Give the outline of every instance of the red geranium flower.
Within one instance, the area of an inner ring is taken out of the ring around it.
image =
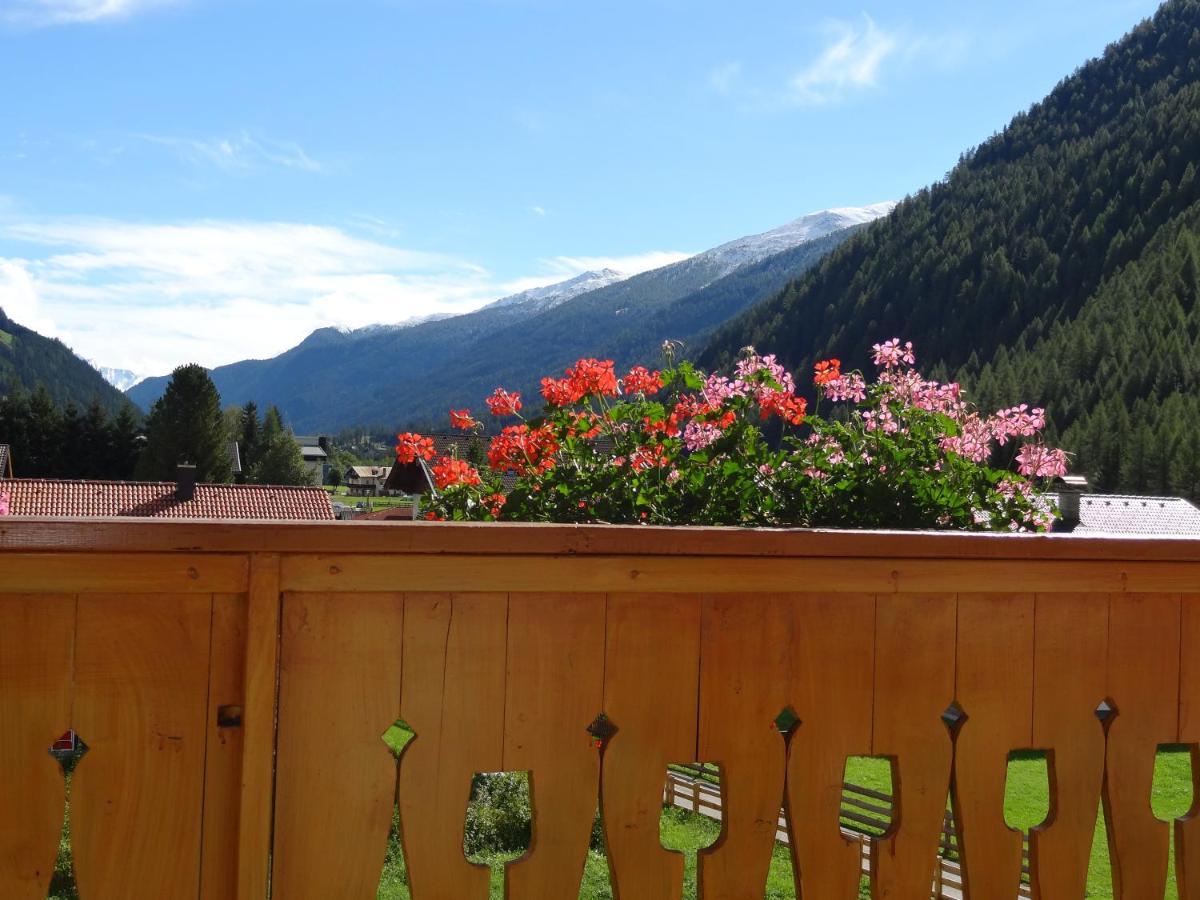
[[[477,470],[467,462],[449,457],[443,457],[438,463],[431,467],[435,485],[440,490],[459,485],[472,486],[481,484],[481,479]]]
[[[509,392],[501,388],[498,388],[485,400],[492,415],[499,417],[515,415],[522,409],[521,395],[516,392]]]
[[[395,448],[397,461],[403,464],[413,463],[419,457],[426,459],[432,458],[435,454],[434,444],[432,439],[416,433],[405,432],[397,435],[397,444]]]
[[[642,393],[648,395],[653,395],[662,389],[663,384],[660,372],[656,371],[652,372],[641,366],[633,367],[624,380],[624,389],[626,394]]]
[[[469,430],[481,424],[471,416],[469,408],[461,410],[450,410],[449,414],[452,427],[463,430]]]
[[[836,358],[831,358],[816,363],[814,367],[814,383],[818,385],[823,385],[841,378],[840,365],[840,360]]]

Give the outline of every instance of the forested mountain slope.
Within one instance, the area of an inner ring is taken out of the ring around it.
[[[703,345],[712,330],[733,315],[798,277],[866,223],[891,211],[892,203],[862,208],[831,210],[807,216],[774,230],[734,241],[668,266],[607,284],[550,304],[542,294],[495,303],[471,313],[408,327],[347,333],[329,328],[312,333],[302,344],[272,359],[244,361],[214,369],[211,374],[225,404],[259,403],[277,405],[298,432],[333,431],[359,424],[380,428],[445,426],[450,407],[477,406],[499,384],[523,392],[534,406],[541,401],[536,388],[542,375],[557,374],[582,356],[608,356],[623,365],[657,361],[663,339],[683,340],[690,351]],[[130,397],[147,408],[161,393],[167,379],[149,379],[129,390]]]
[[[1200,0],[1170,0],[1153,17],[1064,81],[1042,102],[1017,117],[999,134],[966,156],[944,181],[904,201],[890,217],[849,241],[796,283],[720,328],[700,359],[705,365],[727,364],[745,344],[778,353],[788,364],[802,368],[827,355],[864,367],[871,342],[898,334],[915,342],[926,371],[955,375],[978,387],[976,397],[992,406],[1026,400],[1043,404],[1083,468],[1109,490],[1150,486],[1133,463],[1145,425],[1152,435],[1166,420],[1182,416],[1189,381],[1177,380],[1178,390],[1127,372],[1129,353],[1105,345],[1098,310],[1109,309],[1108,322],[1133,312],[1126,332],[1112,331],[1112,340],[1136,346],[1146,356],[1171,358],[1187,331],[1168,340],[1169,327],[1155,338],[1149,323],[1176,316],[1172,302],[1190,316],[1197,288],[1186,283],[1187,251],[1197,232],[1191,208],[1200,198]],[[1030,368],[1074,341],[1091,348],[1087,357],[1102,386],[1121,384],[1121,398],[1088,389],[1086,366],[1073,377],[1036,377]],[[1121,440],[1101,439],[1098,421],[1115,420],[1117,403],[1130,418],[1132,432]],[[1152,275],[1179,268],[1177,283],[1166,289]],[[1194,414],[1180,424],[1185,431],[1200,426]]]
[[[105,409],[115,413],[129,402],[120,392],[106,381],[100,373],[58,340],[45,337],[13,321],[0,308],[0,396],[16,391],[31,392],[41,385],[47,390],[54,402],[60,406],[73,404],[80,410],[84,409],[97,398]],[[0,443],[4,443],[4,436],[0,433]]]

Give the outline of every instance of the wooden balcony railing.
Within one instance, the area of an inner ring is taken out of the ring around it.
[[[581,527],[18,520],[0,518],[0,898],[45,898],[64,816],[64,778],[46,748],[69,728],[90,747],[72,780],[71,824],[76,874],[82,900],[188,898],[317,900],[374,898],[396,801],[414,900],[484,900],[488,873],[463,857],[463,821],[473,772],[529,770],[534,817],[531,852],[506,868],[507,897],[528,900],[577,897],[594,813],[600,801],[615,895],[622,900],[678,900],[683,860],[660,846],[659,816],[667,765],[705,761],[721,766],[723,835],[699,857],[699,895],[710,900],[761,900],[782,803],[804,900],[850,900],[858,895],[861,848],[838,828],[845,760],[853,754],[894,758],[892,829],[871,843],[871,880],[876,898],[929,898],[949,791],[953,794],[965,891],[972,900],[1014,900],[1022,873],[1022,835],[1004,824],[1006,761],[1011,750],[1046,750],[1050,766],[1051,816],[1029,839],[1029,880],[1035,898],[1082,898],[1098,803],[1103,798],[1118,899],[1162,898],[1173,833],[1179,896],[1200,899],[1200,827],[1192,816],[1170,824],[1154,818],[1149,801],[1157,746],[1200,741],[1200,541]],[[416,734],[397,763],[380,736],[401,717]],[[587,729],[602,712],[616,730],[597,745]],[[800,721],[785,737],[775,726],[784,709]]]

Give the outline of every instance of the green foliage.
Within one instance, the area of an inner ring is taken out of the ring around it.
[[[232,474],[227,435],[218,394],[206,370],[199,365],[191,364],[176,369],[162,398],[154,404],[146,423],[146,447],[139,462],[138,475],[143,480],[174,480],[179,463],[195,464],[197,482],[226,483],[232,481]]]
[[[253,483],[268,485],[306,485],[311,483],[311,474],[304,462],[301,451],[290,430],[284,428],[279,411],[275,406],[268,408],[258,439],[257,459],[250,467],[250,479]]]
[[[877,350],[882,372],[870,387],[859,373],[841,373],[835,360],[821,364],[817,394],[832,404],[830,417],[805,416],[807,401],[796,393],[794,378],[770,357],[743,356],[734,377],[705,376],[686,362],[658,374],[636,368],[619,384],[610,361],[580,360],[561,382],[546,379],[547,412],[542,418],[506,428],[492,439],[488,454],[491,473],[482,473],[461,459],[442,458],[431,466],[437,493],[429,507],[433,516],[452,519],[714,525],[1045,530],[1053,513],[1028,480],[987,465],[997,443],[1024,442],[1016,459],[1023,474],[1042,478],[1065,473],[1065,457],[1040,444],[1041,410],[1010,410],[983,418],[964,402],[957,386],[926,381],[913,370],[911,348],[894,343]],[[403,463],[417,456],[433,457],[432,441],[415,433],[398,435],[398,456]],[[509,395],[499,389],[489,402],[495,415],[521,414]],[[515,472],[516,486],[503,493],[498,473]]]
[[[708,367],[728,363],[745,344],[777,348],[785,363],[800,368],[829,355],[862,364],[861,335],[903,333],[919,343],[934,372],[952,373],[975,390],[980,403],[1002,405],[1028,393],[1047,404],[1049,433],[1077,453],[1077,464],[1106,489],[1181,492],[1196,498],[1200,438],[1195,432],[1195,326],[1191,316],[1197,294],[1196,207],[1200,194],[1195,171],[1200,149],[1200,0],[1169,0],[1154,17],[1063,82],[1046,98],[963,159],[942,182],[906,200],[892,215],[849,240],[793,285],[720,329],[700,359]]]
[[[472,782],[471,798],[467,810],[464,837],[464,849],[468,856],[483,857],[501,853],[520,853],[529,847],[532,833],[532,810],[530,805],[529,782],[527,773],[482,773],[475,776]]]
[[[47,338],[13,321],[0,308],[0,397],[12,393],[33,391],[40,386],[45,389],[56,406],[62,407],[69,403],[85,409],[94,399],[110,414],[115,414],[129,401],[89,364],[77,356],[59,340]],[[8,440],[0,433],[0,441]]]
[[[111,416],[99,398],[93,398],[83,413],[72,402],[64,409],[59,408],[46,388],[40,385],[30,394],[18,388],[0,397],[0,441],[12,447],[14,474],[19,477],[74,478],[125,480],[132,478],[140,450],[138,417],[130,403],[123,404],[115,416]]]

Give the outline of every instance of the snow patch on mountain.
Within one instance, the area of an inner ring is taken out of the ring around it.
[[[779,227],[759,234],[743,237],[701,253],[687,262],[714,266],[719,278],[739,268],[847,228],[869,223],[890,214],[898,204],[894,200],[861,207],[834,208],[811,213]]]
[[[453,317],[456,313],[436,313],[427,315],[411,317],[396,323],[380,323],[354,328],[347,327],[338,329],[341,334],[354,337],[367,337],[377,334],[391,332]]]
[[[148,377],[129,370],[99,365],[93,361],[89,360],[89,364],[110,384],[123,392]]]
[[[521,306],[523,311],[540,312],[557,306],[580,295],[624,280],[630,276],[609,268],[596,271],[589,271],[565,281],[542,287],[530,289],[493,302],[484,308],[499,308]]]

